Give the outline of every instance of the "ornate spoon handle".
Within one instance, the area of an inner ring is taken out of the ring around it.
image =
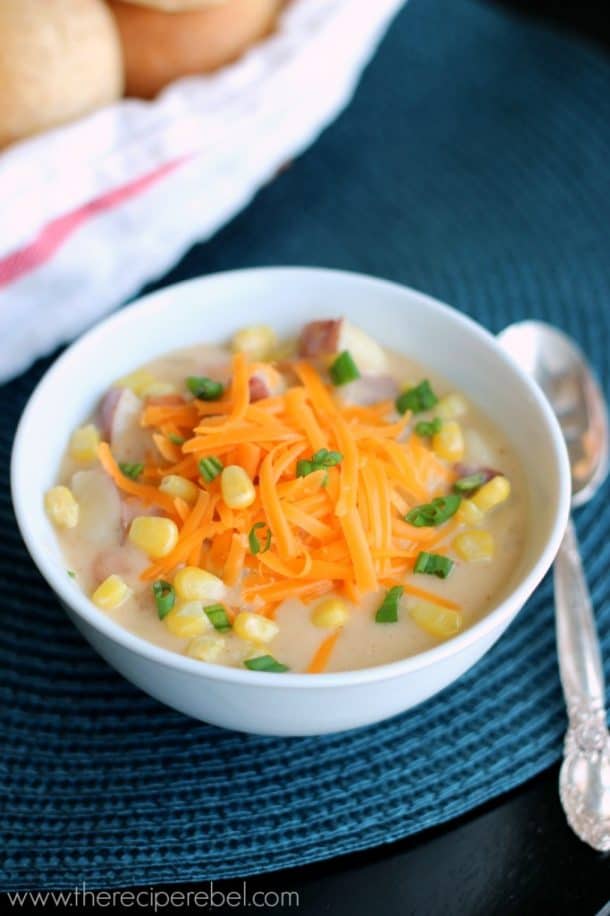
[[[570,519],[554,567],[557,639],[560,674],[568,712],[569,724],[564,747],[564,759],[560,775],[560,796],[569,824],[578,836],[594,848],[600,850],[610,850],[610,736],[606,727],[604,675],[590,597],[583,571],[574,526]]]

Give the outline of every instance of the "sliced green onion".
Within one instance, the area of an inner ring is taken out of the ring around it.
[[[296,467],[296,477],[304,477],[316,471],[333,467],[339,464],[343,459],[342,453],[324,448],[313,454],[312,458],[299,460]]]
[[[220,399],[224,391],[223,384],[207,377],[189,376],[186,380],[186,385],[189,390],[196,398],[207,401],[214,401]]]
[[[220,604],[215,604],[204,608],[205,613],[215,629],[218,631],[223,632],[231,629],[231,623],[224,606]]]
[[[405,520],[416,527],[433,527],[441,524],[453,516],[457,510],[461,502],[460,494],[450,493],[443,497],[438,497],[427,504],[423,504],[414,508],[407,513]]]
[[[409,410],[416,414],[432,408],[438,403],[438,398],[432,389],[428,380],[423,380],[420,384],[400,394],[396,400],[395,405],[399,413],[403,414]]]
[[[167,437],[170,442],[178,446],[182,445],[186,441],[185,438],[175,434],[169,434]]]
[[[329,468],[337,465],[343,460],[343,456],[341,452],[328,450],[323,448],[316,452],[312,457],[312,462],[319,468]]]
[[[482,472],[477,472],[459,479],[454,483],[453,488],[456,493],[469,493],[481,487],[488,480],[488,475]]]
[[[388,590],[383,600],[376,613],[375,618],[375,623],[394,623],[398,621],[398,605],[404,591],[403,586],[395,586]]]
[[[414,572],[424,574],[433,575],[443,579],[447,578],[454,566],[454,561],[445,556],[421,551],[419,554],[415,563]]]
[[[296,477],[304,477],[310,474],[315,470],[310,460],[303,459],[297,462],[296,471]]]
[[[265,655],[245,660],[244,664],[249,669],[255,671],[259,671],[275,673],[282,673],[289,670],[288,666],[281,664],[272,655]]]
[[[442,419],[437,417],[430,421],[421,421],[416,424],[415,429],[416,434],[422,438],[431,437],[437,433],[438,433],[442,425]]]
[[[152,590],[159,618],[162,619],[171,611],[175,603],[175,591],[172,585],[168,582],[164,580],[158,580],[153,583]]]
[[[270,549],[272,534],[265,522],[259,522],[252,526],[248,535],[250,550],[253,555],[257,555],[259,553],[264,553]],[[267,527],[267,534],[264,544],[262,546],[256,533],[256,531]]]
[[[74,579],[76,578],[76,574],[74,570],[68,569],[67,572],[68,576],[69,576]]]
[[[140,475],[144,469],[144,463],[127,463],[119,462],[119,467],[123,475],[135,481]]]
[[[213,456],[200,459],[198,465],[200,473],[203,478],[207,483],[211,483],[223,470],[223,464],[219,459]]]
[[[335,386],[340,386],[360,378],[360,373],[349,351],[345,350],[337,357],[330,367],[329,372],[332,381]]]

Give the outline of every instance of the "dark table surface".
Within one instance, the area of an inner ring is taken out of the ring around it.
[[[527,784],[496,801],[446,825],[372,851],[346,856],[317,865],[249,879],[247,885],[249,896],[258,891],[277,892],[296,891],[299,896],[299,907],[287,905],[269,908],[275,914],[351,916],[394,916],[454,916],[494,916],[498,914],[572,914],[576,916],[598,915],[610,898],[610,856],[594,853],[573,835],[565,823],[557,792],[558,767],[554,767]],[[242,891],[242,881],[214,883],[221,892]],[[231,912],[220,908],[214,912]]]
[[[512,914],[586,914],[610,913],[610,855],[597,854],[580,842],[567,827],[558,798],[558,765],[514,791],[448,824],[385,847],[305,867],[249,879],[246,892],[271,891],[267,912],[359,916],[364,914],[434,916]],[[506,0],[502,5],[515,7],[520,14],[538,18],[562,30],[577,31],[607,48],[610,43],[610,23],[602,4],[559,2],[551,0]],[[195,247],[159,286],[209,271],[218,260],[207,245]],[[296,891],[299,903],[271,906],[277,892]],[[242,881],[216,882],[213,887],[225,893],[243,891]],[[236,907],[216,904],[213,912],[236,912]],[[181,891],[198,890],[197,886],[179,886]],[[198,889],[209,891],[209,884]]]

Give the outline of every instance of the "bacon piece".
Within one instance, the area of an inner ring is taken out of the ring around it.
[[[502,472],[496,469],[458,462],[459,463],[454,464],[454,469],[458,476],[458,479],[476,474],[482,474],[484,478],[480,486],[497,476],[501,476]]]
[[[250,401],[253,402],[269,397],[271,392],[266,380],[261,376],[256,374],[250,377],[249,382]]]
[[[339,344],[339,340],[343,319],[336,319],[332,320],[323,320],[310,322],[303,327],[298,343],[298,351],[300,356],[310,358],[316,357],[326,354],[337,353]]]

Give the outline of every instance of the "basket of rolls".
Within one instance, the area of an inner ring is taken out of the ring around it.
[[[0,220],[0,307],[0,336],[7,345],[0,360],[0,381],[25,368],[32,359],[67,340],[171,266],[190,245],[209,236],[243,207],[284,164],[303,151],[347,104],[363,68],[403,0],[199,0],[0,0],[0,192],[5,218]],[[18,308],[20,323],[9,320]]]
[[[117,100],[123,95],[152,99],[169,84],[184,76],[214,72],[236,60],[250,47],[275,29],[284,0],[111,0],[1,0],[0,13],[0,148],[55,125],[64,123]]]

